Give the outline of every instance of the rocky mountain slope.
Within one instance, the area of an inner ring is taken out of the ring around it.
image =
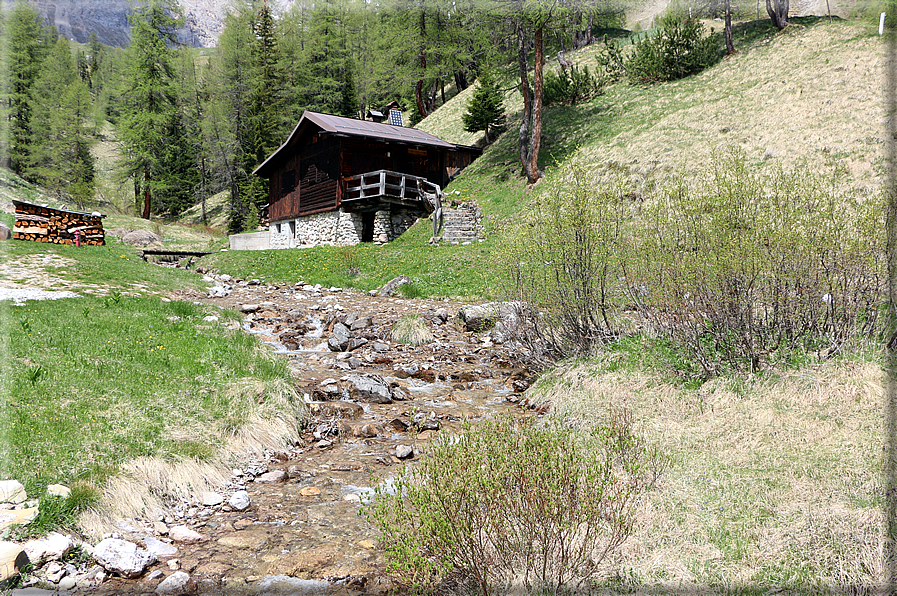
[[[81,0],[29,0],[49,23],[54,24],[60,33],[78,42],[86,42],[91,32],[95,31],[101,42],[120,47],[127,45],[129,37],[129,28],[127,16],[131,9],[131,2],[127,0],[92,0],[88,3]],[[211,47],[215,45],[223,27],[223,16],[228,0],[180,0],[186,22],[185,26],[180,32],[180,37],[183,42],[195,47]]]

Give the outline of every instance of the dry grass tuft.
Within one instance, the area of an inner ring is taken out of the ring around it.
[[[683,389],[643,372],[603,372],[598,364],[570,366],[559,370],[531,390],[531,397],[552,403],[551,413],[581,425],[593,425],[612,407],[624,406],[633,412],[644,435],[662,447],[672,461],[656,490],[642,501],[636,531],[608,567],[608,585],[664,589],[750,588],[841,589],[847,586],[880,587],[884,581],[882,493],[883,401],[882,372],[877,364],[831,363],[817,369],[796,372],[771,379],[717,379],[696,390]]]
[[[427,327],[427,323],[419,315],[413,314],[409,314],[400,318],[393,327],[390,333],[392,341],[402,344],[418,346],[434,341],[434,337]]]
[[[298,422],[307,416],[307,408],[290,383],[284,379],[269,381],[245,379],[228,386],[219,399],[227,401],[230,413],[215,430],[197,425],[168,427],[166,434],[168,439],[178,441],[198,440],[216,432],[222,437],[222,444],[208,461],[186,458],[170,461],[160,458],[140,458],[125,465],[120,473],[105,485],[99,504],[79,517],[79,526],[86,535],[94,539],[114,530],[118,520],[133,521],[159,510],[166,512],[172,503],[197,496],[204,491],[221,489],[229,479],[232,461],[259,455],[266,450],[280,450],[299,438]]]

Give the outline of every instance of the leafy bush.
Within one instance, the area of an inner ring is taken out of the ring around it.
[[[825,359],[839,353],[847,342],[875,337],[881,331],[886,274],[881,198],[863,197],[839,190],[836,181],[807,173],[806,169],[763,175],[749,173],[743,154],[734,152],[714,164],[705,180],[681,177],[676,184],[637,204],[630,200],[627,183],[590,176],[582,168],[546,181],[514,235],[507,239],[508,270],[513,272],[509,296],[522,305],[509,331],[520,357],[537,367],[568,356],[585,356],[619,339],[637,324],[653,333],[669,335],[709,378],[726,369],[757,371],[766,363]]]
[[[681,21],[674,19],[665,19],[661,24],[659,33],[651,37],[647,37],[636,43],[635,48],[626,66],[627,72],[634,82],[649,83],[675,80],[695,74],[714,64],[719,58],[719,48],[718,36],[711,31],[710,35],[704,36],[704,26],[697,20],[688,19]]]
[[[655,483],[662,459],[634,433],[632,417],[625,411],[617,411],[604,424],[579,432],[558,424],[544,426],[503,418],[465,426],[464,434],[434,443],[433,451],[414,468],[406,468],[392,487],[380,487],[367,515],[380,529],[389,573],[414,591],[431,592],[441,583],[458,582],[483,593],[500,592],[516,579],[530,589],[558,590],[585,586],[594,578],[598,565],[625,540],[634,527],[634,506],[638,497]]]
[[[517,337],[529,350],[529,359],[538,364],[542,356],[561,358],[572,355],[588,356],[593,350],[618,337],[618,330],[612,322],[612,310],[621,305],[624,295],[617,281],[621,267],[620,258],[623,245],[623,224],[629,217],[627,199],[619,180],[602,180],[592,175],[583,167],[574,167],[568,174],[546,180],[533,205],[528,209],[515,237],[510,242],[509,269],[513,271],[514,299],[532,305],[528,312],[520,313]]]
[[[797,350],[817,351],[824,357],[836,353],[850,337],[872,335],[878,327],[885,280],[883,222],[879,220],[884,210],[876,200],[835,192],[832,183],[803,171],[763,177],[748,173],[741,154],[735,153],[716,165],[708,184],[690,187],[683,183],[671,189],[649,214],[644,252],[651,259],[644,267],[650,292],[642,304],[647,315],[682,341],[710,376],[724,363],[739,369],[759,370],[763,359]]]
[[[543,100],[546,106],[557,105],[573,105],[587,101],[600,94],[602,90],[603,83],[600,77],[589,72],[589,67],[585,66],[581,69],[574,67],[566,68],[557,73],[553,71],[547,71],[545,76],[543,90]]]

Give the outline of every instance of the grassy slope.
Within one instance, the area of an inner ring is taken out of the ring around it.
[[[161,301],[166,292],[201,290],[204,285],[195,273],[152,266],[143,261],[135,248],[113,242],[102,247],[77,247],[7,240],[0,242],[0,286],[77,291],[81,297],[50,301],[30,301],[21,306],[0,301],[0,437],[0,464],[6,477],[23,481],[30,496],[39,497],[49,483],[82,486],[81,495],[102,486],[105,494],[122,483],[106,483],[137,457],[165,470],[166,485],[138,482],[142,492],[130,490],[128,498],[118,500],[116,513],[92,514],[86,529],[100,535],[111,519],[129,515],[128,506],[139,508],[158,502],[159,495],[205,486],[200,476],[214,477],[218,459],[240,445],[279,447],[283,438],[295,433],[298,413],[285,362],[272,356],[255,338],[238,331],[235,314],[181,300]],[[1,188],[3,198],[47,202],[37,189],[4,172]],[[44,531],[64,520],[41,520]],[[10,225],[14,217],[3,212],[0,219]],[[112,508],[114,497],[102,502],[103,507]],[[217,315],[219,322],[204,320],[209,315]],[[186,465],[190,473],[176,473]]]

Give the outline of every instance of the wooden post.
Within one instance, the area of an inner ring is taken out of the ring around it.
[[[379,195],[381,196],[385,196],[386,173],[385,171],[381,170],[380,175],[380,182]]]

